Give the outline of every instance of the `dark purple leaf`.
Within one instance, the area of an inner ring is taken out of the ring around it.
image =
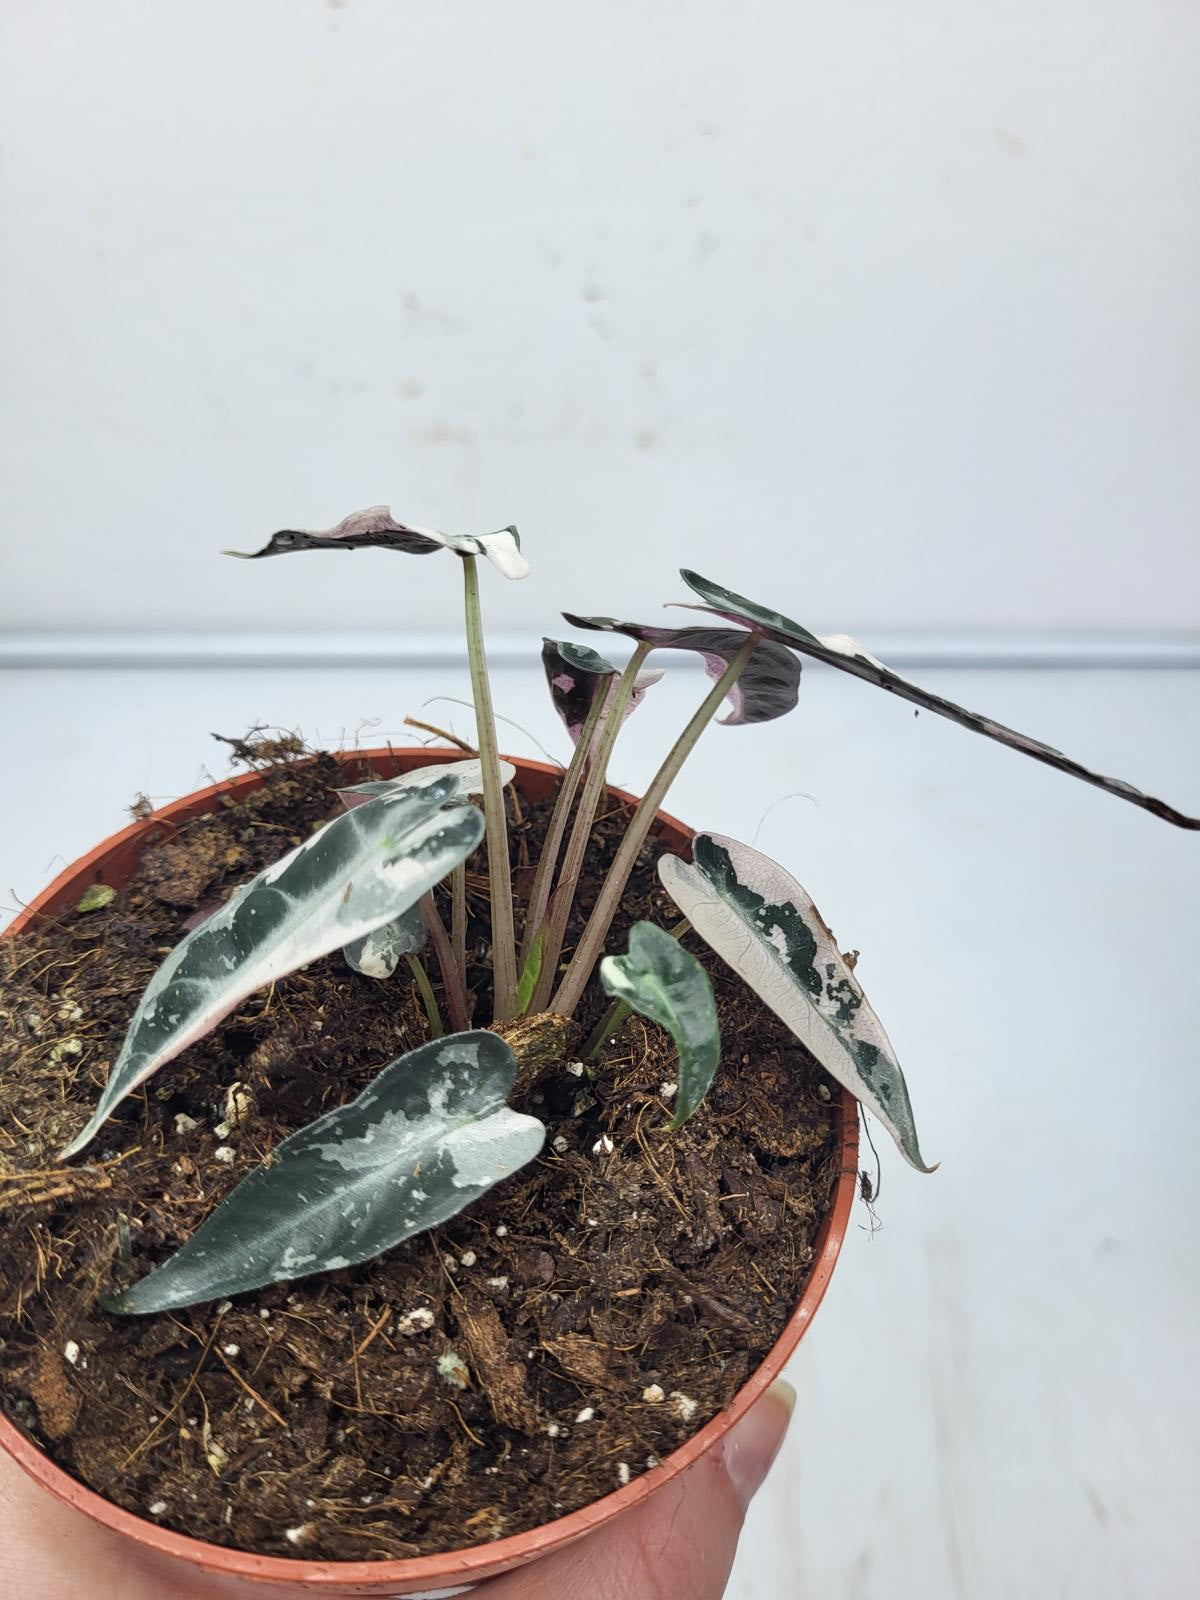
[[[730,714],[720,720],[728,724],[759,723],[784,715],[797,704],[801,665],[790,651],[765,639],[755,650],[729,695]],[[718,680],[747,638],[742,630],[695,627],[676,629],[636,624],[605,617],[585,617],[563,613],[570,625],[585,629],[620,633],[658,648],[691,651],[702,655],[709,676]]]
[[[484,555],[507,577],[520,578],[528,574],[529,566],[521,553],[519,534],[514,526],[479,536],[449,534],[436,530],[406,525],[394,520],[388,507],[376,506],[349,515],[333,528],[314,532],[286,529],[273,534],[267,544],[255,552],[225,551],[229,555],[252,559],[312,549],[353,549],[367,547],[385,548],[418,555],[433,553],[440,548],[448,548],[461,556]]]
[[[611,695],[620,676],[620,670],[594,651],[572,642],[543,639],[542,659],[554,706],[574,742],[578,743],[585,722],[598,695]],[[627,717],[640,704],[649,688],[664,676],[663,671],[644,671],[638,673],[625,713]]]
[[[1062,752],[912,684],[884,665],[845,634],[820,637],[780,613],[760,605],[689,570],[680,569],[686,584],[707,603],[694,609],[707,611],[755,630],[772,640],[861,678],[920,707],[933,712],[1140,807],[1179,827],[1200,830],[1200,818],[1191,817],[1122,781],[1098,774],[1065,756]]]

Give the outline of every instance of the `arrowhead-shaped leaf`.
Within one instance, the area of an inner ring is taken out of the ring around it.
[[[69,1158],[87,1145],[120,1100],[210,1029],[253,991],[362,936],[406,910],[476,848],[485,830],[482,814],[471,805],[442,809],[455,788],[451,779],[400,791],[338,816],[291,853],[246,884],[173,950],[146,988],[92,1119],[59,1159]]]
[[[265,1285],[360,1263],[451,1217],[537,1156],[546,1134],[541,1122],[506,1107],[517,1069],[511,1048],[494,1033],[474,1030],[426,1044],[385,1067],[360,1097],[288,1137],[241,1183],[172,1257],[107,1305],[114,1311],[136,1314],[164,1311],[242,1293]]]
[[[719,1063],[720,1043],[718,1020],[711,982],[700,963],[670,933],[644,920],[631,928],[628,955],[604,957],[600,965],[601,982],[607,993],[669,1030],[679,1053],[679,1079],[673,1128],[678,1128],[691,1116],[709,1089]]]
[[[820,1064],[883,1122],[907,1160],[920,1171],[931,1171],[921,1156],[905,1079],[886,1034],[811,898],[793,878],[769,858],[727,837],[701,834],[693,840],[693,865],[669,854],[658,861],[659,876],[669,894],[699,934],[785,1023]]]
[[[720,720],[728,724],[759,723],[784,715],[797,705],[801,666],[790,651],[765,639],[755,650],[729,695],[730,714]],[[695,627],[675,629],[636,624],[605,617],[586,617],[563,613],[572,626],[598,631],[617,632],[659,648],[685,650],[701,654],[710,678],[719,679],[747,638],[742,630]]]
[[[344,805],[349,809],[385,795],[407,790],[427,788],[434,783],[449,779],[453,786],[449,793],[449,800],[456,801],[483,794],[482,762],[475,758],[465,758],[460,761],[452,761],[415,769],[390,779],[369,780],[337,791]],[[507,786],[515,777],[517,769],[510,763],[501,759],[497,763],[502,786]]]
[[[304,550],[325,548],[350,550],[366,547],[386,548],[412,554],[430,554],[442,547],[461,555],[483,555],[507,578],[523,578],[529,572],[529,564],[521,553],[519,535],[514,525],[485,535],[459,535],[395,522],[387,506],[375,506],[349,515],[333,528],[311,532],[287,529],[274,533],[265,546],[254,552],[227,551],[223,553],[247,559],[256,559]]]
[[[545,638],[543,642],[542,659],[554,706],[574,743],[578,744],[584,724],[597,698],[603,696],[612,697],[621,671],[593,650],[569,641],[558,641]],[[647,670],[638,673],[624,714],[627,718],[644,698],[647,690],[665,676],[662,670]]]
[[[381,980],[391,977],[403,956],[417,953],[424,945],[428,937],[428,926],[420,905],[414,905],[400,916],[345,946],[343,952],[348,965],[360,974]]]
[[[685,582],[706,604],[700,608],[759,631],[767,638],[854,675],[900,697],[1129,802],[1177,826],[1200,830],[1200,819],[1182,813],[1161,800],[1144,794],[1126,782],[1095,773],[1049,746],[917,686],[895,673],[846,635],[820,637],[780,613],[760,605],[689,570],[680,569]]]

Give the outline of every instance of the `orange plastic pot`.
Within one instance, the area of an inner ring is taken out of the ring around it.
[[[211,1544],[170,1531],[104,1500],[55,1464],[8,1419],[0,1415],[0,1445],[42,1488],[117,1534],[200,1571],[263,1586],[265,1600],[274,1585],[295,1585],[321,1596],[441,1597],[466,1593],[478,1583],[524,1565],[571,1544],[642,1503],[715,1446],[777,1378],[809,1326],[831,1278],[849,1220],[855,1194],[858,1141],[857,1106],[846,1093],[840,1103],[841,1164],[831,1208],[819,1231],[811,1273],[792,1315],[769,1354],[727,1408],[655,1468],[603,1498],[549,1524],[491,1543],[415,1559],[366,1562],[326,1562],[257,1555]],[[119,832],[65,870],[17,918],[5,934],[15,934],[79,900],[86,887],[101,883],[120,888],[130,878],[147,844],[168,837],[175,826],[215,809],[224,795],[244,795],[263,784],[261,773],[246,773],[184,797]],[[388,749],[339,753],[350,783],[373,773],[388,776],[448,759],[444,750]],[[519,792],[534,801],[552,794],[561,774],[550,765],[508,757],[517,768]],[[661,843],[687,855],[692,833],[663,812],[658,820]]]

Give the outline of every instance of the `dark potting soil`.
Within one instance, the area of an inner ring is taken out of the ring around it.
[[[335,954],[257,994],[120,1108],[82,1162],[59,1168],[53,1155],[87,1118],[146,981],[191,921],[338,811],[336,763],[320,757],[273,765],[263,789],[178,829],[161,828],[129,886],[100,910],[62,912],[52,924],[0,944],[0,1406],[64,1468],[115,1503],[200,1539],[262,1553],[332,1559],[402,1558],[492,1540],[550,1521],[602,1496],[674,1450],[726,1405],[778,1336],[806,1281],[818,1226],[829,1207],[839,1159],[833,1085],[793,1039],[694,937],[686,941],[713,976],[720,1014],[723,1064],[707,1101],[680,1132],[668,1132],[675,1055],[667,1034],[634,1016],[582,1070],[576,1055],[606,1003],[593,984],[572,1047],[529,1093],[549,1131],[542,1157],[449,1223],[359,1267],[285,1283],[228,1302],[143,1318],[107,1314],[96,1298],[165,1259],[283,1136],[362,1089],[383,1065],[429,1036],[415,986],[403,967],[386,983],[356,974]],[[488,1013],[486,856],[468,863],[471,974],[482,1019]],[[672,925],[678,914],[660,890],[648,847],[609,945],[638,917]],[[526,892],[548,811],[516,800],[512,836],[516,895]],[[611,798],[579,909],[585,913],[628,819],[623,803]]]

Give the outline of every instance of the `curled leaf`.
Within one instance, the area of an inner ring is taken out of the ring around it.
[[[658,861],[659,876],[668,893],[702,938],[777,1015],[826,1070],[882,1121],[907,1160],[920,1171],[931,1171],[922,1158],[904,1076],[886,1034],[815,905],[799,883],[769,858],[732,839],[703,833],[694,839],[692,864],[668,854]]]
[[[523,1017],[528,1010],[542,969],[544,956],[546,932],[544,925],[538,931],[532,942],[519,979],[516,998],[516,1016]]]
[[[584,724],[598,697],[612,698],[621,671],[596,652],[570,641],[558,641],[546,638],[543,642],[542,660],[553,703],[573,742],[578,744]],[[627,718],[645,698],[646,691],[666,675],[660,670],[643,670],[637,674],[624,714]]]
[[[176,1253],[131,1288],[105,1302],[110,1310],[131,1314],[159,1312],[238,1294],[269,1284],[358,1264],[453,1216],[538,1155],[546,1133],[538,1119],[511,1111],[506,1103],[517,1072],[513,1051],[494,1032],[473,1030],[423,1045],[388,1065],[354,1101],[320,1117],[276,1146],[267,1160],[248,1175]]]
[[[760,605],[689,570],[680,569],[685,582],[706,604],[697,610],[706,610],[760,632],[767,638],[858,677],[900,697],[1129,802],[1177,826],[1188,829],[1200,829],[1200,817],[1185,815],[1161,800],[1144,794],[1126,782],[1095,773],[1053,748],[917,686],[897,674],[846,635],[818,636],[779,612]]]
[[[289,854],[242,887],[172,951],[151,980],[141,1000],[93,1117],[59,1158],[64,1160],[86,1147],[117,1104],[158,1069],[212,1029],[237,1004],[258,989],[317,958],[358,939],[405,911],[478,846],[484,831],[483,815],[469,804],[443,809],[455,785],[445,778],[426,787],[399,791],[336,817]]]
[[[363,975],[382,980],[392,976],[401,958],[418,952],[426,943],[429,930],[420,904],[411,907],[398,917],[343,947],[343,955],[351,968]]]
[[[691,1116],[709,1089],[719,1063],[720,1035],[712,984],[700,963],[670,933],[644,920],[630,930],[628,955],[604,957],[600,965],[600,978],[606,993],[669,1030],[679,1053],[679,1080],[673,1128],[678,1128]]]
[[[768,721],[788,713],[797,703],[801,668],[793,653],[779,645],[765,640],[755,649],[729,695],[730,714],[720,720],[728,724],[747,724]],[[564,612],[566,620],[578,628],[619,633],[657,648],[683,650],[701,654],[709,677],[718,681],[747,639],[743,630],[698,627],[674,629],[624,622],[605,617],[584,617]]]
[[[281,530],[273,534],[266,545],[254,552],[227,551],[223,553],[248,560],[312,549],[352,549],[368,547],[391,549],[411,554],[430,554],[441,548],[449,549],[460,556],[483,555],[506,577],[515,579],[527,576],[530,567],[521,552],[519,535],[515,525],[484,535],[460,535],[399,523],[393,519],[389,507],[375,506],[349,515],[331,529],[317,531]]]

